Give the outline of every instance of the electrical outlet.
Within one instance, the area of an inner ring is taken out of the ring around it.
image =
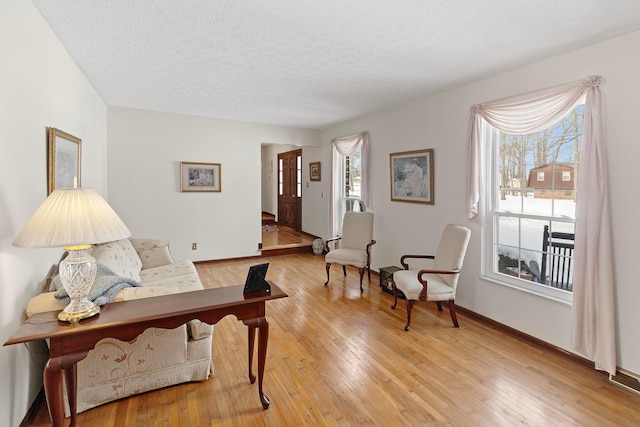
[[[197,250],[197,243],[192,243],[192,250]]]

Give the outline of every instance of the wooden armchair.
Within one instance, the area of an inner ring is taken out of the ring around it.
[[[346,264],[358,268],[360,276],[360,289],[363,293],[363,287],[362,285],[365,267],[368,273],[368,279],[371,280],[370,270],[371,246],[377,242],[373,238],[373,227],[374,215],[370,212],[347,212],[344,217],[341,236],[328,239],[325,244],[325,249],[328,253],[325,257],[326,265],[327,279],[325,286],[329,283],[330,275],[330,267],[332,263],[342,264],[344,277],[346,274]],[[338,241],[340,240],[340,247],[332,250],[329,249],[329,243]]]
[[[410,325],[412,308],[417,300],[436,302],[439,311],[442,311],[441,302],[448,301],[449,311],[455,328],[459,327],[455,310],[455,298],[458,280],[471,233],[468,228],[460,225],[449,224],[444,229],[435,255],[403,255],[400,261],[405,270],[401,270],[394,273],[394,302],[392,309],[396,308],[398,299],[397,290],[402,291],[406,297],[407,317],[407,322],[404,329],[408,332]],[[411,259],[433,259],[433,269],[411,270],[406,260]]]

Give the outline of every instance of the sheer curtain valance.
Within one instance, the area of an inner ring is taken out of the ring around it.
[[[489,133],[491,127],[510,134],[526,134],[543,130],[562,120],[579,104],[584,101],[587,91],[598,88],[600,77],[590,77],[583,80],[535,92],[502,99],[472,106],[470,110],[471,116],[469,125],[467,167],[468,175],[467,198],[467,214],[469,219],[479,216],[483,220],[483,213],[481,207],[483,201],[484,153],[482,141],[486,139],[483,135]]]
[[[574,349],[595,362],[596,368],[614,375],[616,370],[615,316],[613,300],[613,281],[610,226],[607,187],[607,167],[603,143],[601,108],[600,77],[593,76],[586,79],[548,89],[471,106],[468,139],[467,166],[468,175],[467,198],[467,216],[484,224],[486,207],[484,197],[485,160],[488,142],[486,136],[496,129],[511,134],[523,134],[541,131],[562,120],[578,105],[584,102],[584,117],[578,176],[576,214],[572,338]]]

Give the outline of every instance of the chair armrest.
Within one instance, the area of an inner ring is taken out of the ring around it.
[[[435,255],[403,255],[400,260],[401,264],[404,268],[406,270],[410,269],[409,268],[409,264],[404,261],[407,259],[413,258],[414,259],[435,259]]]
[[[423,280],[422,276],[425,274],[456,274],[460,273],[461,269],[443,270],[442,270],[423,269],[418,272],[418,280],[425,285],[426,285],[426,280]]]
[[[325,252],[329,252],[330,251],[329,246],[328,247],[329,242],[340,240],[341,238],[339,235],[338,237],[334,237],[326,240],[325,243]]]
[[[421,284],[423,286],[423,290],[420,292],[419,297],[420,300],[425,301],[427,296],[428,281],[422,275],[429,274],[456,274],[460,273],[461,269],[445,270],[423,269],[418,271],[417,276],[418,280]]]
[[[372,245],[376,244],[377,243],[376,240],[372,240],[371,242],[367,244],[366,249],[367,252],[369,252]]]
[[[174,262],[169,250],[169,241],[165,240],[144,238],[131,238],[130,240],[142,263],[142,270],[169,264],[173,264]]]

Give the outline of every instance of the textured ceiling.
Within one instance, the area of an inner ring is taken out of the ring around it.
[[[467,83],[496,73],[640,29],[640,0],[629,0],[296,0],[31,0],[107,105],[319,129],[341,121],[367,114]]]

